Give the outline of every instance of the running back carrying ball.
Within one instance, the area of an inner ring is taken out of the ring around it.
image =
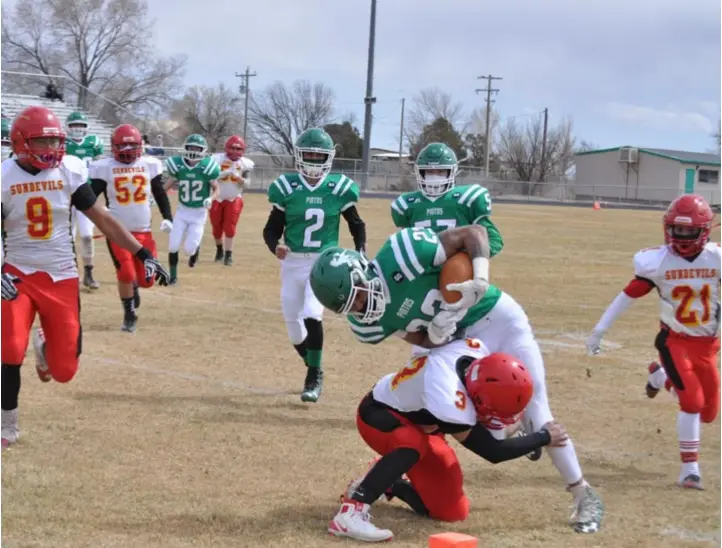
[[[458,291],[450,291],[446,289],[447,285],[457,283],[461,283],[473,279],[473,267],[471,258],[467,253],[462,251],[448,258],[442,267],[439,278],[439,288],[444,299],[448,303],[455,303],[461,298],[462,294]]]

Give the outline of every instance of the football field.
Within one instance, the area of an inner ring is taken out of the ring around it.
[[[363,474],[373,454],[355,431],[355,411],[359,400],[382,375],[403,368],[411,347],[395,338],[377,346],[359,344],[341,319],[326,313],[323,395],[317,404],[302,404],[299,395],[306,371],[288,339],[280,311],[278,262],[266,249],[261,234],[269,208],[263,195],[250,194],[239,224],[232,269],[212,262],[215,248],[208,225],[198,266],[191,270],[182,254],[177,287],[143,291],[137,335],[121,334],[122,310],[105,241],[97,239],[96,276],[103,286],[95,293],[82,295],[83,353],[77,377],[68,385],[41,384],[35,375],[33,349],[28,350],[20,398],[21,440],[2,455],[2,544],[6,547],[231,547],[280,546],[298,548],[355,545],[326,535],[326,526],[338,509],[338,496],[351,478]],[[583,341],[611,300],[632,277],[632,254],[662,241],[661,212],[494,204],[493,217],[506,241],[503,252],[491,262],[491,279],[525,307],[544,353],[551,408],[573,437],[587,480],[597,488],[606,506],[606,518],[598,535],[579,536],[567,524],[571,499],[546,453],[538,463],[524,459],[492,466],[451,440],[462,464],[471,511],[468,521],[448,525],[416,517],[398,501],[377,503],[372,509],[374,524],[394,531],[396,547],[424,547],[429,534],[456,530],[480,538],[480,547],[623,547],[720,546],[720,420],[702,427],[701,461],[705,492],[684,491],[674,486],[679,470],[675,400],[665,391],[652,401],[645,396],[646,366],[655,356],[652,344],[658,325],[656,292],[637,302],[608,333],[603,354],[587,358]],[[362,199],[358,209],[367,226],[369,255],[373,255],[393,229],[387,200]],[[156,232],[160,258],[167,264],[167,235]],[[341,221],[342,243],[352,245],[346,224]]]

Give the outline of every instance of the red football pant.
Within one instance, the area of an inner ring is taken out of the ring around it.
[[[230,201],[214,201],[210,210],[210,218],[214,240],[220,240],[224,235],[229,238],[233,238],[236,233],[236,227],[244,206],[244,202],[242,196]]]
[[[720,379],[717,367],[717,354],[720,349],[720,339],[716,337],[692,337],[678,334],[663,327],[656,339],[655,345],[660,355],[661,362],[678,395],[680,408],[683,412],[693,414],[700,413],[702,422],[708,423],[714,421],[719,413],[720,403]]]
[[[114,265],[116,269],[116,276],[118,281],[129,284],[136,283],[143,288],[148,288],[154,285],[154,279],[152,278],[147,282],[145,278],[145,268],[143,262],[137,258],[129,251],[119,246],[114,242],[107,240],[109,251]],[[157,257],[157,248],[151,232],[133,232],[132,234],[142,246],[146,248],[152,253],[153,257]]]
[[[409,448],[419,452],[420,459],[407,474],[412,485],[421,498],[431,518],[447,522],[462,521],[467,518],[469,511],[469,502],[463,490],[463,475],[457,458],[454,451],[448,444],[443,436],[438,434],[432,435],[427,434],[418,427],[400,415],[389,410],[403,425],[389,432],[383,432],[368,424],[357,414],[357,428],[367,445],[382,456],[396,449]]]
[[[7,263],[3,270],[21,279],[16,284],[18,291],[17,299],[10,301],[2,300],[2,363],[8,365],[21,365],[27,349],[31,330],[36,313],[40,315],[40,321],[45,337],[45,356],[49,370],[54,380],[63,383],[70,381],[77,372],[82,346],[82,329],[80,323],[80,308],[79,281],[78,277],[54,282],[47,273],[39,272],[27,275]]]

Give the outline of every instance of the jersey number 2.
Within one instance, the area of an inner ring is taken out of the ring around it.
[[[45,240],[51,237],[53,220],[51,204],[46,197],[38,197],[29,198],[26,203],[26,217],[29,223],[27,229],[28,236],[32,239],[39,240]]]
[[[685,285],[675,287],[671,293],[672,298],[680,302],[675,314],[676,318],[682,325],[691,326],[704,325],[710,320],[711,310],[711,287],[706,283],[698,293],[692,287]],[[700,319],[696,310],[690,310],[691,304],[698,298],[701,300],[703,308],[702,316]]]
[[[316,208],[311,208],[306,210],[305,215],[305,220],[307,221],[314,220],[314,222],[305,228],[303,246],[309,248],[320,248],[323,243],[319,240],[314,240],[312,236],[318,230],[323,227],[325,216],[324,210]]]
[[[133,203],[139,204],[147,202],[147,195],[145,190],[146,178],[142,175],[133,175],[132,177],[124,176],[114,178],[114,186],[116,193],[116,199],[119,204],[126,205]],[[135,188],[132,192],[128,187],[128,181]]]

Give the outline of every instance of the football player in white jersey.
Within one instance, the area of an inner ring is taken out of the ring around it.
[[[232,257],[233,239],[236,233],[236,227],[244,206],[242,192],[249,184],[249,175],[254,166],[253,161],[243,156],[246,148],[244,140],[239,135],[233,135],[225,141],[225,153],[217,153],[213,156],[221,167],[221,172],[217,182],[219,190],[213,202],[209,214],[216,246],[215,262],[223,261],[224,266],[232,266]]]
[[[663,386],[673,387],[679,401],[677,429],[682,466],[677,484],[685,488],[702,489],[701,475],[698,463],[701,422],[710,423],[717,419],[720,403],[720,380],[717,368],[717,357],[720,347],[720,244],[709,241],[714,214],[704,197],[688,194],[679,197],[670,204],[663,221],[665,245],[640,250],[634,257],[635,277],[613,301],[600,319],[587,341],[588,352],[593,356],[600,352],[602,338],[616,319],[637,299],[656,289],[660,298],[661,329],[654,342],[659,355],[661,367],[656,363],[650,364],[647,391],[648,397],[654,397]]]
[[[400,371],[384,376],[360,402],[356,420],[359,433],[367,445],[382,456],[362,479],[350,483],[339,511],[329,525],[329,534],[371,542],[390,540],[393,535],[391,531],[377,528],[369,519],[369,506],[384,495],[401,499],[417,513],[438,520],[452,522],[465,520],[469,512],[469,501],[464,493],[462,472],[456,454],[443,436],[451,435],[466,448],[493,464],[517,458],[544,446],[564,446],[568,439],[565,428],[552,421],[530,435],[505,439],[496,433],[500,424],[515,424],[531,399],[533,391],[532,377],[523,364],[511,356],[500,353],[491,354],[480,340],[461,339],[430,351],[428,355],[414,358]]]
[[[104,158],[91,163],[89,168],[93,191],[99,196],[104,192],[111,215],[121,223],[156,258],[157,249],[151,229],[152,214],[151,207],[151,194],[163,217],[160,230],[169,233],[173,225],[170,203],[162,182],[163,168],[159,159],[143,155],[143,145],[141,132],[134,125],[124,124],[115,128],[111,136],[112,158]],[[140,304],[139,287],[150,288],[155,280],[145,280],[143,263],[129,252],[108,239],[108,248],[116,270],[118,289],[124,312],[122,331],[133,333],[136,329],[137,319],[136,311]]]
[[[33,336],[37,373],[42,381],[70,382],[77,371],[82,344],[78,271],[71,226],[71,207],[83,211],[105,236],[144,261],[145,279],[155,278],[162,285],[168,284],[169,274],[153,257],[97,200],[88,181],[88,169],[81,159],[65,155],[65,135],[60,121],[52,111],[44,107],[32,106],[19,113],[10,129],[14,159],[2,163],[2,214],[5,255],[2,270],[2,364],[0,384],[2,388],[2,446],[7,447],[18,439],[18,398],[20,387],[20,373],[36,312],[40,318],[40,327]]]

